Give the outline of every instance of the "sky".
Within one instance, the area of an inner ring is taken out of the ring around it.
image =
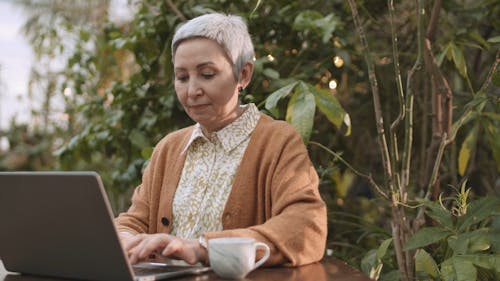
[[[29,75],[34,56],[31,48],[21,33],[21,29],[26,19],[21,9],[12,4],[16,0],[0,0],[0,129],[4,129],[8,127],[11,119],[15,116],[18,123],[31,123],[30,108],[37,102],[27,97]],[[129,0],[112,0],[111,5],[111,16],[117,20],[126,18],[130,16],[130,11],[127,4]]]
[[[25,19],[20,9],[14,7],[10,1],[4,0],[0,0],[0,128],[6,128],[11,118],[17,114],[19,122],[29,122],[29,116],[28,108],[29,102],[26,96],[30,69],[33,58],[33,54],[31,48],[23,37],[20,31]]]

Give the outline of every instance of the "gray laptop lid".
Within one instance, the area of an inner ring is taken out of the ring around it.
[[[139,265],[142,274],[134,275],[119,241],[118,235],[112,220],[113,216],[102,182],[98,174],[94,172],[0,172],[0,258],[8,271],[57,277],[104,281],[121,280],[156,280],[190,274],[196,274],[208,271],[209,267],[193,266],[155,265],[148,269],[146,264]]]
[[[120,244],[112,219],[112,213],[99,176],[93,172],[2,172],[0,176],[0,257],[6,269],[10,271],[42,275],[93,280],[132,280],[132,273]]]

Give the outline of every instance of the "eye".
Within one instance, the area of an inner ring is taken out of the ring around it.
[[[212,79],[215,75],[216,74],[209,72],[211,73],[202,73],[201,75],[204,79],[208,80]]]
[[[186,75],[176,75],[175,78],[177,81],[184,82],[188,81],[189,77]]]

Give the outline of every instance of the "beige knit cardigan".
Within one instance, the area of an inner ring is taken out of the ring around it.
[[[300,136],[295,129],[285,122],[275,120],[262,113],[235,176],[233,186],[221,218],[223,227],[223,231],[206,233],[205,237],[209,239],[217,237],[252,237],[269,245],[271,249],[271,256],[265,265],[277,265],[296,266],[310,263],[320,260],[324,254],[327,231],[327,220],[326,207],[320,196],[318,189],[318,176],[308,156],[307,150]],[[157,144],[149,164],[144,173],[141,184],[135,189],[130,207],[127,212],[120,214],[115,220],[118,230],[134,233],[170,233],[174,218],[172,208],[173,199],[186,156],[183,150],[192,133],[193,125],[167,135]]]

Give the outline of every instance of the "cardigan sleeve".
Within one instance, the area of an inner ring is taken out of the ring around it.
[[[266,195],[264,200],[270,201],[270,216],[262,224],[245,228],[225,230],[218,232],[212,232],[204,235],[209,239],[217,237],[240,236],[252,237],[269,245],[271,249],[271,256],[265,265],[272,265],[283,264],[289,266],[297,266],[319,261],[323,256],[325,248],[327,232],[327,218],[326,207],[319,193],[318,186],[318,176],[309,158],[308,153],[299,134],[293,129],[280,133],[281,137],[273,136],[272,153],[272,164],[260,167],[258,177],[264,174]],[[270,154],[268,150],[265,154]]]
[[[151,159],[142,176],[142,182],[134,191],[129,209],[115,218],[115,224],[119,232],[127,232],[135,234],[140,233],[146,233],[169,232],[171,226],[162,222],[165,218],[168,222],[172,220],[171,204],[175,190],[183,165],[185,154],[180,153],[185,145],[191,134],[193,126],[190,126],[166,135],[162,140],[158,142],[153,151]],[[162,194],[165,200],[161,202]]]

